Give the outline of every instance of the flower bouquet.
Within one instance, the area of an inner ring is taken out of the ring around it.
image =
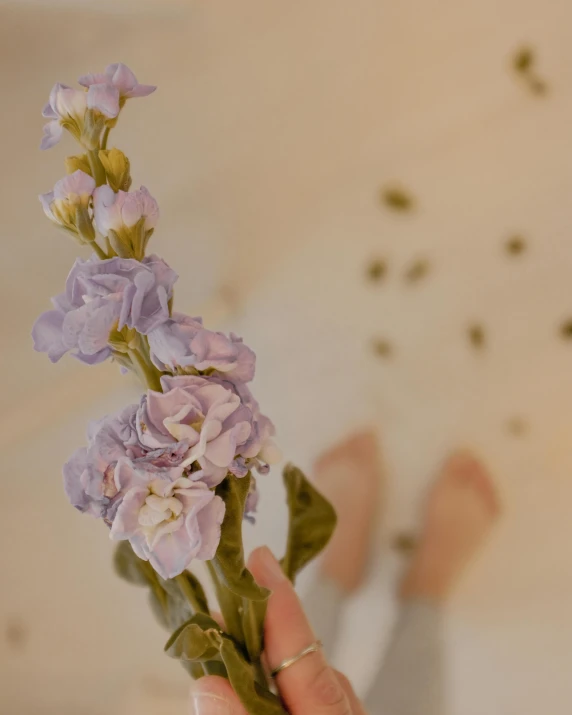
[[[200,319],[174,311],[175,272],[160,257],[146,252],[159,217],[158,204],[145,187],[131,192],[130,160],[117,148],[108,148],[109,137],[129,99],[150,95],[156,87],[141,84],[124,64],[113,64],[102,73],[82,76],[79,89],[56,83],[42,114],[47,118],[41,148],[52,148],[67,130],[81,146],[80,153],[66,158],[66,176],[40,199],[47,217],[92,253],[75,261],[62,293],[52,299],[53,308],[40,316],[32,329],[35,348],[55,363],[68,352],[90,366],[111,359],[125,372],[135,372],[146,390],[138,402],[88,425],[87,446],[78,449],[64,466],[64,487],[72,506],[103,521],[116,544],[115,570],[129,583],[148,589],[151,608],[161,624],[171,631],[164,650],[180,662],[195,679],[211,673],[227,678],[250,714],[271,715],[286,712],[263,665],[265,610],[269,592],[258,585],[245,565],[242,532],[244,520],[253,520],[258,500],[256,478],[281,459],[273,440],[273,423],[262,413],[248,386],[255,374],[255,353],[238,337],[208,330]],[[287,465],[283,473],[289,511],[289,525],[282,568],[290,580],[327,544],[335,524],[335,511],[295,466]],[[223,619],[214,617],[200,581],[188,569],[195,560],[205,561]]]

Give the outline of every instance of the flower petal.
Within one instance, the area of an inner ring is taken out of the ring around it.
[[[43,313],[36,321],[32,330],[32,336],[34,343],[34,349],[39,352],[45,352],[52,363],[58,362],[61,358],[69,349],[65,344],[63,338],[63,325],[65,314],[58,310],[51,310]]]
[[[40,146],[40,150],[46,150],[56,145],[60,140],[63,134],[63,128],[58,120],[56,119],[44,125],[43,130],[43,135]]]
[[[196,553],[195,557],[201,560],[210,560],[214,557],[220,541],[221,531],[221,526],[224,518],[226,507],[224,502],[219,496],[215,496],[205,507],[198,512],[196,519],[200,536],[200,545]]]
[[[159,575],[166,579],[174,578],[185,570],[192,560],[200,544],[200,540],[198,532],[192,538],[185,527],[184,520],[181,520],[181,526],[177,531],[163,535],[157,542],[149,553],[149,560]]]
[[[131,98],[144,97],[149,95],[153,93],[157,88],[156,86],[137,84],[131,91],[125,92],[123,96],[127,98]]]
[[[133,72],[124,63],[115,63],[108,66],[105,71],[106,76],[109,82],[120,91],[122,95],[131,90],[137,85],[137,79]]]
[[[134,487],[126,493],[115,515],[110,534],[110,538],[114,540],[121,540],[128,539],[135,535],[140,528],[138,520],[139,512],[149,494],[149,489],[146,487]]]
[[[94,84],[89,87],[87,94],[87,108],[97,110],[109,118],[116,118],[120,110],[119,102],[120,94],[119,89],[108,84]]]

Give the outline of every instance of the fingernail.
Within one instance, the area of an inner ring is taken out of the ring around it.
[[[267,547],[261,547],[258,551],[258,556],[263,572],[263,581],[262,585],[268,588],[272,589],[284,581],[286,577],[278,561],[272,553]]]
[[[189,715],[232,715],[233,712],[232,703],[225,698],[209,693],[192,693],[190,698]]]

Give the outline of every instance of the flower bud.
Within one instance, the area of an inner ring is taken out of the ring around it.
[[[80,170],[87,175],[91,175],[91,169],[87,155],[83,154],[84,155],[72,156],[66,157],[65,162],[65,166],[67,174],[73,174],[75,171]]]
[[[81,243],[94,241],[95,235],[89,210],[90,201],[95,188],[95,182],[93,178],[81,170],[77,170],[56,183],[53,191],[39,196],[40,200],[48,218],[79,237]]]
[[[48,149],[58,143],[65,127],[77,140],[81,139],[87,106],[87,97],[84,91],[74,89],[66,85],[57,83],[50,92],[49,100],[42,113],[44,117],[51,120],[44,128],[44,135],[41,145],[41,149]]]
[[[123,191],[128,191],[131,185],[130,166],[129,159],[119,150],[115,148],[109,150],[99,150],[99,158],[106,172],[108,182],[114,192]]]
[[[107,236],[113,249],[121,257],[133,257],[139,260],[143,258],[148,240],[152,234],[159,216],[158,204],[145,187],[133,192],[127,192],[120,190],[116,194],[108,184],[96,188],[94,195],[94,216],[97,229],[103,236]]]

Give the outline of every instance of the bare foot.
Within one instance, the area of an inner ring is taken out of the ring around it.
[[[499,505],[493,483],[484,465],[475,457],[468,452],[458,452],[448,459],[429,494],[425,510],[421,539],[409,570],[401,586],[401,597],[406,598],[423,597],[439,601],[446,599],[466,564],[475,553],[489,532],[499,512]]]
[[[319,458],[314,467],[316,485],[332,503],[338,514],[338,525],[324,556],[322,564],[322,573],[335,582],[348,594],[359,587],[365,576],[372,534],[378,503],[378,497],[382,474],[376,437],[373,432],[359,432],[338,444]]]

